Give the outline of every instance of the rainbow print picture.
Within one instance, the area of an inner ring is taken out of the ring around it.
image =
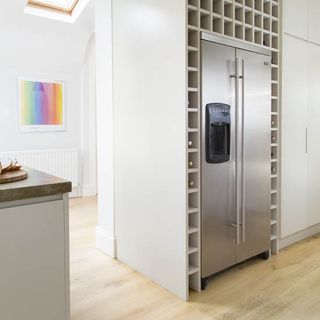
[[[64,86],[63,82],[55,82],[24,79],[20,78],[18,79],[19,101],[19,107],[20,129],[23,132],[46,131],[62,131],[65,129],[64,122]]]

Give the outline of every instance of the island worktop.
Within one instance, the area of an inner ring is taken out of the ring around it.
[[[72,187],[70,182],[65,180],[48,174],[40,171],[29,168],[23,168],[28,174],[28,178],[21,181],[3,184],[0,184],[0,202],[19,200],[53,195],[66,193],[71,192]]]
[[[24,168],[28,173],[28,179],[22,181],[0,185],[0,254],[1,258],[0,267],[0,319],[25,320],[70,320],[69,248],[69,193],[71,189],[71,183],[67,181],[33,169]]]

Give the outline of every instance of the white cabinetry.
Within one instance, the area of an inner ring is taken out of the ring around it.
[[[320,0],[284,0],[283,23],[283,32],[295,36],[302,39],[308,40],[315,43],[320,44],[320,18],[319,20],[320,12]]]
[[[282,238],[303,230],[320,223],[320,199],[319,195],[320,185],[320,91],[320,46],[304,40],[285,34],[283,44],[283,93],[282,116],[282,200],[281,229]]]
[[[308,0],[284,0],[283,5],[284,5],[283,18],[283,26],[284,32],[298,37],[304,39],[308,39]],[[315,3],[320,0],[314,0]]]
[[[7,320],[69,320],[69,273],[68,210],[68,195],[64,195],[64,199],[53,196],[45,201],[41,198],[0,203],[0,319]],[[34,202],[43,201],[40,203],[32,203]]]
[[[307,192],[307,207],[306,218],[308,226],[314,225],[320,222],[320,199],[319,195],[320,185],[320,81],[319,77],[320,71],[320,46],[310,43],[308,45],[308,147],[308,172],[307,179],[308,183]]]
[[[309,22],[308,26],[309,30],[309,35],[308,39],[312,42],[320,44],[320,18],[319,20],[320,14],[320,1],[318,0],[309,0],[308,6],[309,10]],[[291,1],[293,0],[288,0]]]
[[[306,141],[307,115],[308,93],[308,66],[307,62],[308,54],[308,44],[307,42],[285,34],[283,45],[283,79],[282,128],[282,195],[281,199],[282,203],[281,218],[281,236],[284,237],[294,233],[306,227],[305,217],[306,207],[306,190],[307,164]]]

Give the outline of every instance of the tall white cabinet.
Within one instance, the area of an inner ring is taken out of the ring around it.
[[[320,223],[320,198],[318,194],[320,187],[320,101],[320,37],[317,31],[320,27],[316,14],[320,11],[320,2],[312,0],[301,0],[297,1],[287,0],[284,3],[284,17],[282,87],[282,161],[281,234],[282,238],[305,232],[308,228],[313,228]],[[299,12],[299,19],[295,19],[293,12]]]
[[[283,94],[282,101],[282,188],[281,229],[281,236],[284,237],[294,233],[305,227],[306,195],[307,159],[306,146],[308,110],[307,111],[308,97],[308,81],[307,50],[308,46],[307,42],[291,36],[285,36],[283,43],[283,60],[282,69],[283,73],[282,82],[282,90]]]
[[[309,43],[308,48],[308,120],[307,161],[307,182],[308,182],[306,191],[307,193],[307,209],[306,213],[308,226],[314,225],[320,223],[320,199],[319,195],[320,185],[320,81],[319,77],[320,71],[320,45]]]

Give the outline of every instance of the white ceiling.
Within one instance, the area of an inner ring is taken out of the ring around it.
[[[0,19],[0,65],[16,65],[23,64],[26,58],[36,62],[39,66],[61,68],[72,68],[81,65],[85,55],[87,43],[94,31],[94,0],[91,0],[79,18],[74,24],[70,24],[30,15],[25,14],[24,11],[26,0],[11,0],[1,2]]]

